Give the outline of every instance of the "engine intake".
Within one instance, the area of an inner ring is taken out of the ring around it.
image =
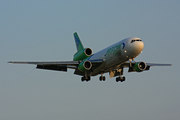
[[[90,70],[92,67],[92,63],[89,61],[87,60],[82,62],[78,65],[78,69],[81,71],[83,71]]]
[[[145,64],[147,63],[141,62],[137,62],[133,67],[134,71],[138,72],[142,72],[142,71],[146,70],[147,65]]]
[[[72,60],[76,61],[83,60],[87,58],[92,55],[92,49],[90,48],[85,48],[85,49],[79,52],[78,52],[74,55],[74,59]]]
[[[90,48],[85,48],[84,52],[87,56],[91,56],[92,54],[92,49]]]

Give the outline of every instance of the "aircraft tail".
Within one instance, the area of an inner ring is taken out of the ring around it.
[[[77,33],[75,31],[74,36],[75,42],[76,44],[77,52],[79,52],[83,50],[84,50],[84,48],[81,42]]]

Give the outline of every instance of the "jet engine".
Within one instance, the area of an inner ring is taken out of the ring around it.
[[[92,63],[89,61],[87,60],[82,62],[78,65],[78,69],[83,72],[87,70],[90,70],[92,67]]]
[[[74,56],[73,60],[76,61],[83,60],[87,58],[92,55],[92,49],[90,48],[85,48],[85,49],[81,51],[76,53]]]
[[[137,72],[141,72],[145,70],[146,70],[147,65],[145,64],[147,63],[141,62],[137,62],[135,65],[134,63],[133,70]]]

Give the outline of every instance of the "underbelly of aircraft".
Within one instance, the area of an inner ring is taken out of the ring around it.
[[[114,58],[116,57],[112,58],[106,59],[107,60],[103,62],[100,66],[93,70],[91,76],[95,76],[102,73],[107,73],[105,72],[110,70],[108,69],[116,69],[116,65],[117,66],[124,62],[128,60],[128,58],[118,57]]]

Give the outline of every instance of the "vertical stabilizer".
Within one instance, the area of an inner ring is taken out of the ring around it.
[[[81,42],[77,33],[75,31],[74,36],[75,42],[76,44],[77,52],[79,52],[83,50],[84,50],[84,48]]]

